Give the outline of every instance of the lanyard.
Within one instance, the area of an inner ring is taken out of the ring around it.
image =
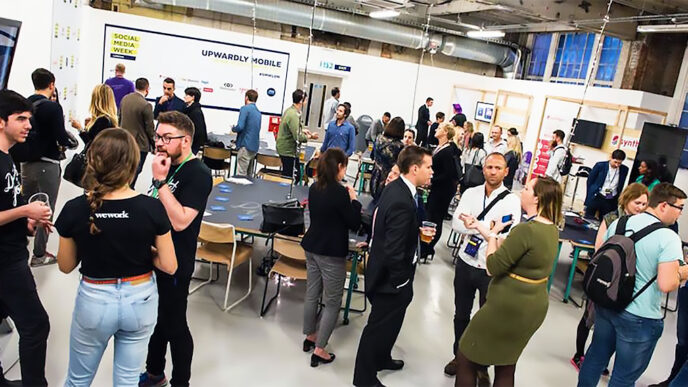
[[[188,160],[192,157],[193,153],[190,153],[184,160],[176,169],[171,176],[167,179],[166,183],[169,184],[172,179],[176,174]],[[158,189],[154,188],[151,196],[154,198],[158,198]]]

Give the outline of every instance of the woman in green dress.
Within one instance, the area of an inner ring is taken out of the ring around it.
[[[656,185],[660,183],[660,180],[656,177],[658,170],[658,163],[653,160],[642,160],[638,168],[639,175],[635,182],[644,184],[648,189],[651,192]]]
[[[487,271],[493,278],[489,286],[486,302],[473,318],[461,338],[457,358],[456,387],[476,386],[477,370],[483,366],[495,365],[494,386],[513,386],[515,368],[518,358],[532,336],[544,320],[548,307],[547,281],[557,252],[559,234],[556,225],[560,219],[563,199],[561,185],[549,177],[540,177],[529,182],[521,193],[521,204],[530,220],[517,225],[500,244],[498,236],[511,222],[503,223],[499,222],[489,229],[473,219],[465,220],[467,227],[477,229],[488,242],[487,251]]]

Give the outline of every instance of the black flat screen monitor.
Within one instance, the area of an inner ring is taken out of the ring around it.
[[[2,18],[0,18],[0,90],[7,88],[8,81],[13,59],[17,44],[21,22]]]
[[[576,119],[574,118],[572,127],[576,128],[570,142],[596,148],[601,148],[604,142],[606,131],[606,124],[602,123],[579,119],[576,127]]]

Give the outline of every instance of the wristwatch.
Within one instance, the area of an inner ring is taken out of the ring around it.
[[[163,185],[167,184],[166,180],[159,180],[153,179],[152,182],[152,184],[154,188],[159,190]]]

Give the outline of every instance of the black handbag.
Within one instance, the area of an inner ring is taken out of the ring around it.
[[[72,159],[65,167],[63,175],[64,179],[79,187],[83,188],[82,180],[85,173],[87,161],[85,151],[77,153],[72,157]]]
[[[284,202],[274,202],[262,204],[262,211],[263,219],[260,228],[261,232],[268,233],[278,233],[289,236],[299,236],[305,233],[304,209],[295,198]]]
[[[475,155],[471,164],[466,165],[466,169],[465,173],[463,177],[462,186],[463,189],[469,188],[481,185],[485,183],[485,180],[482,166],[478,164],[475,164],[477,155],[478,155],[480,150],[477,150]]]

